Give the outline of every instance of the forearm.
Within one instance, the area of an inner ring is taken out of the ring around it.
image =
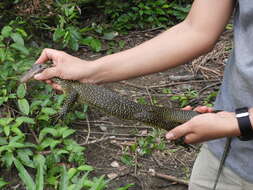
[[[115,81],[148,74],[165,70],[186,62],[206,52],[211,49],[213,43],[208,40],[207,36],[194,30],[187,22],[182,22],[176,26],[164,32],[158,36],[134,48],[118,53],[111,55],[109,55],[95,61],[98,66],[97,72],[92,76],[94,81],[100,82],[104,82]]]
[[[161,71],[174,67],[180,64],[185,63],[202,54],[211,50],[216,41],[222,32],[232,13],[234,5],[234,0],[222,0],[224,1],[216,0],[195,0],[191,10],[185,21],[175,26],[156,37],[134,48],[115,54],[104,57],[95,61],[96,71],[92,77],[91,81],[104,82],[115,81]]]

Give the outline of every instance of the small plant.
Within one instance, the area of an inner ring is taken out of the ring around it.
[[[211,92],[208,96],[204,98],[204,100],[203,104],[210,107],[213,107],[213,102],[214,102],[216,97],[218,93],[217,91],[212,91],[214,92]]]
[[[76,141],[70,138],[76,132],[66,124],[78,118],[85,118],[86,106],[81,110],[68,114],[65,118],[65,124],[60,123],[55,126],[50,125],[54,116],[59,110],[64,99],[64,95],[55,95],[51,87],[42,83],[37,82],[35,86],[32,82],[27,89],[25,84],[17,83],[20,73],[28,69],[34,61],[29,59],[29,54],[32,50],[26,48],[25,42],[27,37],[26,32],[19,28],[9,25],[4,27],[1,31],[0,41],[1,45],[0,50],[1,67],[0,82],[1,87],[0,94],[1,116],[0,121],[0,167],[12,170],[16,170],[26,189],[31,190],[42,190],[47,188],[54,189],[78,189],[87,188],[97,190],[105,189],[107,182],[103,176],[98,178],[89,179],[88,173],[94,169],[90,166],[85,164],[84,152],[85,148],[79,145]],[[0,188],[9,185],[2,177],[0,180]],[[62,165],[72,165],[71,169],[62,169]],[[33,87],[31,91],[30,85]]]
[[[171,100],[176,101],[178,101],[180,106],[180,107],[184,107],[190,103],[190,101],[198,97],[198,93],[197,91],[188,89],[187,92],[183,93],[185,94],[180,95],[176,95],[171,97]]]
[[[127,165],[132,166],[134,165],[134,159],[136,155],[134,154],[137,154],[141,156],[146,156],[150,155],[156,150],[164,150],[165,148],[165,143],[162,138],[162,134],[160,130],[154,129],[151,135],[147,137],[143,137],[137,140],[137,142],[133,144],[126,149],[124,154],[121,157],[122,164],[123,163]]]

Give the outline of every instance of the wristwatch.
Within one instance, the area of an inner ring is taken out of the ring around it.
[[[253,138],[253,131],[249,116],[248,107],[242,107],[244,108],[239,108],[235,110],[236,116],[238,123],[241,134],[242,135],[238,137],[241,141],[245,141],[252,140]]]

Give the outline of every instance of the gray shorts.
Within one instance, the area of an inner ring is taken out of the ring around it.
[[[220,161],[208,150],[207,145],[203,145],[199,154],[194,164],[190,180],[189,189],[190,190],[212,190],[217,173]],[[215,190],[253,190],[253,183],[250,183],[244,180],[227,167],[224,167],[217,186]]]

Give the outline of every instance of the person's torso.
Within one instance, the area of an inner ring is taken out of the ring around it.
[[[253,0],[238,0],[235,8],[234,23],[234,48],[231,56],[225,67],[223,82],[218,96],[215,103],[215,109],[229,111],[233,111],[237,108],[246,106],[253,107]],[[253,156],[253,141],[240,141],[236,138],[232,138],[231,149],[225,165],[230,168],[240,176],[253,183],[253,164],[252,160]],[[207,142],[209,149],[220,159],[224,149],[226,138]]]

